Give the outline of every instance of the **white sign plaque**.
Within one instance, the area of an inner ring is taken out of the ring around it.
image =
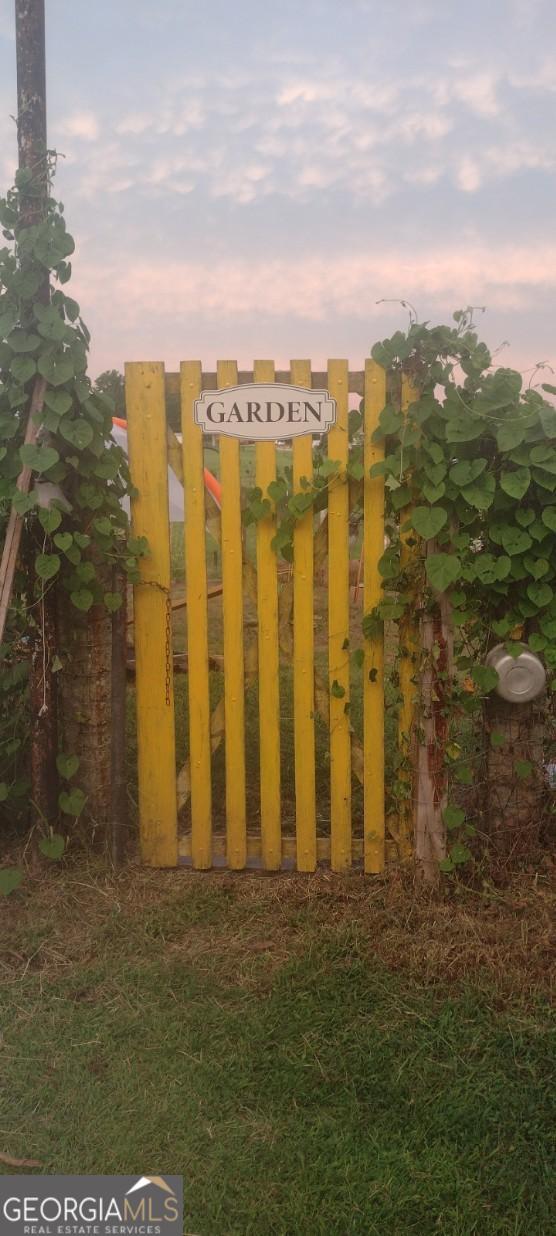
[[[194,414],[196,424],[206,433],[231,436],[251,440],[266,440],[287,439],[306,434],[323,434],[336,421],[336,403],[326,390],[318,390],[278,383],[254,383],[204,392],[201,398],[195,401]]]

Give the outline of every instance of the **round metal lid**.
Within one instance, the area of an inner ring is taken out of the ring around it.
[[[489,650],[485,663],[497,671],[499,679],[496,691],[499,696],[512,703],[526,703],[538,697],[544,689],[546,682],[546,671],[541,659],[524,644],[520,645],[521,650],[517,658],[510,655],[502,643]]]

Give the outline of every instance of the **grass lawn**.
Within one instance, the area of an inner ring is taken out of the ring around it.
[[[324,1236],[418,1234],[548,1236],[554,1221],[550,1151],[554,1130],[554,1029],[548,1001],[549,895],[543,878],[524,880],[505,893],[465,891],[451,900],[422,900],[394,874],[385,882],[320,875],[311,878],[151,873],[131,868],[117,876],[76,859],[46,871],[32,867],[24,888],[2,906],[0,1151],[41,1162],[44,1172],[177,1173],[185,1175],[186,1231],[201,1236]]]

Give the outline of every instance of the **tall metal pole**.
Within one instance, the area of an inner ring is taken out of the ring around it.
[[[45,0],[15,0],[18,115],[17,124],[19,167],[31,169],[32,181],[25,195],[21,221],[23,226],[31,226],[46,216],[48,192],[46,96],[45,21]],[[37,631],[33,646],[31,666],[31,799],[40,816],[49,821],[55,818],[58,810],[56,760],[58,746],[56,684],[51,668],[56,648],[56,610],[55,589],[51,589],[42,600],[37,613]],[[46,302],[49,298],[48,276],[37,297]]]

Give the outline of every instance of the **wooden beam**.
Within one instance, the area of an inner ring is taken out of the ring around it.
[[[365,370],[349,371],[349,393],[364,396],[364,388]],[[167,372],[165,376],[166,388],[166,395],[178,396],[180,391],[180,374],[173,372]],[[313,371],[311,377],[312,389],[327,389],[328,376],[326,371]],[[218,390],[217,372],[203,372],[202,379],[202,390]],[[237,385],[254,382],[253,371],[246,371],[240,370],[237,375]],[[291,384],[290,370],[276,370],[274,381],[280,383]]]

